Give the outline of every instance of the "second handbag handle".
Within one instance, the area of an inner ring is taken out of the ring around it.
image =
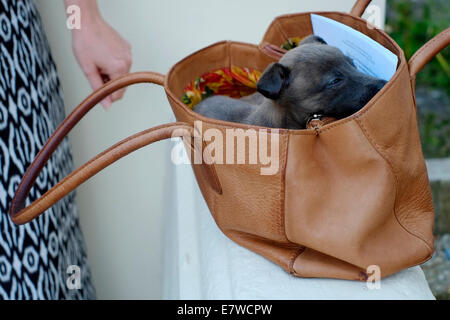
[[[83,183],[102,170],[125,156],[143,147],[158,141],[174,137],[183,137],[192,136],[193,131],[193,127],[185,123],[178,122],[174,122],[142,131],[123,140],[101,153],[83,165],[59,182],[52,188],[43,195],[25,208],[25,201],[40,171],[48,159],[42,158],[38,158],[32,164],[25,174],[19,186],[11,203],[10,211],[10,216],[13,222],[18,225],[26,223],[36,218],[65,196],[74,190]]]
[[[371,0],[357,0],[350,12],[353,16],[361,17],[364,12],[368,6],[371,2]]]
[[[423,45],[422,47],[418,49],[410,59],[408,63],[409,67],[410,75],[414,87],[415,85],[415,79],[417,74],[429,61],[450,44],[450,28],[447,28],[434,37]]]
[[[86,163],[59,182],[37,200],[25,207],[26,199],[34,183],[48,160],[71,129],[82,119],[85,114],[108,95],[126,86],[137,83],[151,83],[163,85],[165,76],[152,72],[137,72],[125,75],[109,82],[86,98],[58,127],[37,155],[25,173],[12,200],[9,211],[12,221],[17,224],[24,224],[34,219],[95,174],[128,154],[136,150],[154,142],[174,137],[191,137],[193,133],[193,127],[186,123],[175,122],[148,129],[124,139]],[[207,171],[202,173],[208,180],[214,182],[215,173],[213,168],[207,167]],[[218,188],[218,180],[210,185]]]

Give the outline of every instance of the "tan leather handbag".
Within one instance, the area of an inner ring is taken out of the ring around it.
[[[399,63],[396,73],[383,89],[360,111],[344,119],[327,124],[317,124],[315,129],[295,130],[279,129],[279,171],[273,175],[260,175],[261,164],[194,164],[193,169],[203,195],[218,226],[230,239],[276,263],[291,274],[301,277],[320,277],[363,280],[368,277],[367,268],[372,265],[379,266],[383,277],[403,269],[425,262],[433,254],[433,204],[418,132],[414,86],[416,75],[429,60],[450,43],[450,28],[428,41],[408,62],[398,44],[381,30],[375,28],[360,17],[370,1],[358,0],[350,14],[338,12],[314,12],[347,25],[365,34],[397,55]],[[166,76],[152,72],[139,72],[126,75],[108,83],[85,99],[61,124],[36,157],[21,181],[11,205],[10,214],[14,223],[23,224],[35,218],[96,173],[135,150],[157,141],[175,136],[188,137],[194,134],[194,120],[203,120],[202,131],[213,128],[225,133],[226,129],[236,128],[262,130],[257,127],[205,118],[194,112],[181,102],[184,87],[193,79],[209,71],[234,65],[263,70],[283,54],[279,46],[291,37],[313,34],[309,12],[278,16],[269,27],[260,45],[228,41],[220,42],[198,51],[175,64]],[[145,82],[163,85],[178,122],[155,127],[136,134],[116,144],[82,166],[60,182],[36,201],[25,207],[26,197],[44,165],[65,136],[90,109],[112,92],[129,85]],[[186,143],[187,148],[197,148],[191,145]]]

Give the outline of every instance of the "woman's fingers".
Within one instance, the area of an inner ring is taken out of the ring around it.
[[[89,71],[85,72],[85,74],[93,90],[94,91],[98,89],[106,83],[106,82],[110,80],[104,76],[106,75],[102,75],[98,69],[94,66]],[[111,99],[111,95],[102,100],[101,103],[102,105],[106,110],[110,108],[112,104],[113,100]]]

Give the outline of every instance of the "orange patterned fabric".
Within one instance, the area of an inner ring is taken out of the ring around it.
[[[261,72],[256,70],[234,66],[230,68],[223,68],[207,73],[192,81],[189,85],[185,87],[182,100],[188,107],[192,108],[204,99],[215,94],[238,98],[254,93],[256,90],[256,85],[261,75]],[[287,50],[294,49],[303,38],[301,37],[291,37],[280,47]]]
[[[184,94],[182,100],[186,105],[192,108],[201,101],[206,98],[215,94],[238,98],[254,93],[256,90],[256,84],[261,75],[261,72],[256,70],[234,66],[230,68],[223,68],[207,73],[192,81],[184,90]]]

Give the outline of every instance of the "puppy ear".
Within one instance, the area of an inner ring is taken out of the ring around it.
[[[272,63],[264,72],[259,80],[257,84],[257,91],[267,98],[274,100],[280,97],[281,92],[289,83],[289,77],[290,71],[288,68],[277,62],[278,63]]]
[[[314,43],[321,44],[327,44],[321,37],[313,35],[310,35],[302,40],[299,44],[299,46],[301,45]]]

